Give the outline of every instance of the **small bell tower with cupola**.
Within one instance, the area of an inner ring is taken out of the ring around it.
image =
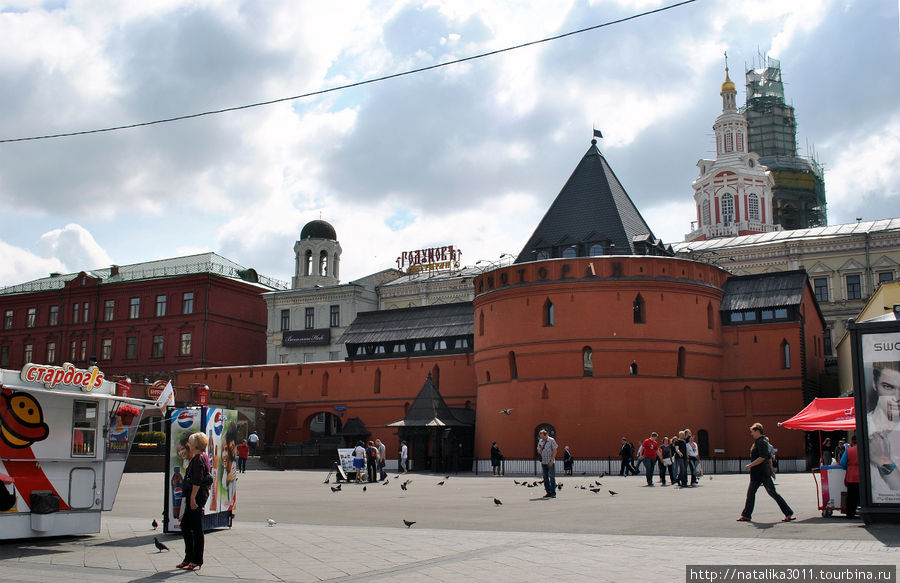
[[[296,241],[294,246],[295,256],[295,274],[292,280],[292,289],[299,289],[339,285],[339,268],[342,249],[337,240],[335,228],[327,222],[322,220],[313,220],[305,225],[301,231],[300,240]]]

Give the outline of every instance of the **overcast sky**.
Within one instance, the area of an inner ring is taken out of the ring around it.
[[[343,249],[341,275],[345,282],[391,266],[403,250],[451,244],[462,250],[465,265],[518,253],[590,144],[593,125],[603,131],[600,148],[657,237],[669,243],[682,240],[694,217],[691,185],[699,158],[714,157],[713,122],[722,109],[719,89],[724,77],[723,52],[727,50],[740,104],[744,102],[744,71],[764,54],[781,60],[787,102],[795,105],[801,154],[813,152],[825,168],[829,224],[900,216],[900,52],[898,3],[891,0],[700,0],[694,3],[620,24],[491,57],[320,96],[185,121],[83,136],[0,144],[0,286],[23,282],[57,271],[66,273],[211,251],[284,282],[293,275],[293,246],[304,224],[319,217],[334,225]],[[364,2],[191,0],[0,1],[0,140],[130,124],[292,96],[490,51],[610,21],[671,4],[675,0]]]

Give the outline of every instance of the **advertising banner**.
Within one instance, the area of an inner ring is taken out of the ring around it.
[[[900,333],[868,333],[861,336],[863,375],[860,383],[862,398],[856,402],[865,404],[865,414],[860,416],[866,425],[859,438],[867,440],[868,460],[868,469],[871,501],[875,504],[900,504],[900,470],[896,467],[900,461]]]
[[[211,420],[213,432],[217,441],[215,456],[210,458],[214,481],[213,488],[215,492],[211,491],[209,510],[215,512],[230,511],[234,510],[236,498],[237,474],[236,452],[238,431],[237,411],[217,408],[207,410],[215,412],[207,418]],[[212,506],[213,497],[216,501],[216,507]],[[210,434],[208,421],[208,429],[206,433]]]
[[[167,532],[180,531],[180,517],[184,498],[181,486],[187,463],[185,459],[185,453],[187,441],[191,434],[202,430],[200,409],[172,409],[170,413],[171,423],[170,427],[168,460],[167,479]]]

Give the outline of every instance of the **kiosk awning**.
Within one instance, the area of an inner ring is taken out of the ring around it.
[[[854,397],[845,397],[841,398],[816,398],[806,407],[793,417],[777,424],[783,428],[813,431],[818,430],[828,431],[843,430],[856,430],[856,423]]]

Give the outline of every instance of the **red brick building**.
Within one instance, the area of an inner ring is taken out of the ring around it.
[[[775,422],[791,417],[816,395],[824,368],[822,316],[803,271],[734,277],[712,264],[674,257],[671,248],[654,237],[594,142],[513,264],[476,277],[474,303],[361,313],[345,333],[348,361],[181,371],[177,384],[207,383],[214,390],[267,395],[264,438],[270,442],[301,442],[326,436],[347,438],[342,429],[352,419],[355,433],[362,427],[396,452],[409,406],[434,385],[436,407],[457,412],[459,424],[447,424],[411,444],[411,458],[424,460],[447,449],[446,436],[455,433],[453,442],[472,449],[462,455],[487,458],[491,441],[498,440],[506,457],[532,457],[536,432],[547,425],[579,458],[616,456],[621,435],[637,442],[653,430],[669,436],[688,426],[697,434],[703,456],[739,457],[748,453],[748,425],[763,421],[783,457],[804,456],[804,434],[778,429]],[[474,408],[475,424],[471,443],[462,434]]]
[[[267,313],[262,293],[273,290],[278,283],[213,253],[62,275],[58,275],[0,289],[0,314],[3,318],[0,334],[0,367],[19,368],[27,362],[58,364],[66,361],[84,367],[94,360],[108,377],[131,376],[135,382],[170,378],[178,368],[264,363]]]

